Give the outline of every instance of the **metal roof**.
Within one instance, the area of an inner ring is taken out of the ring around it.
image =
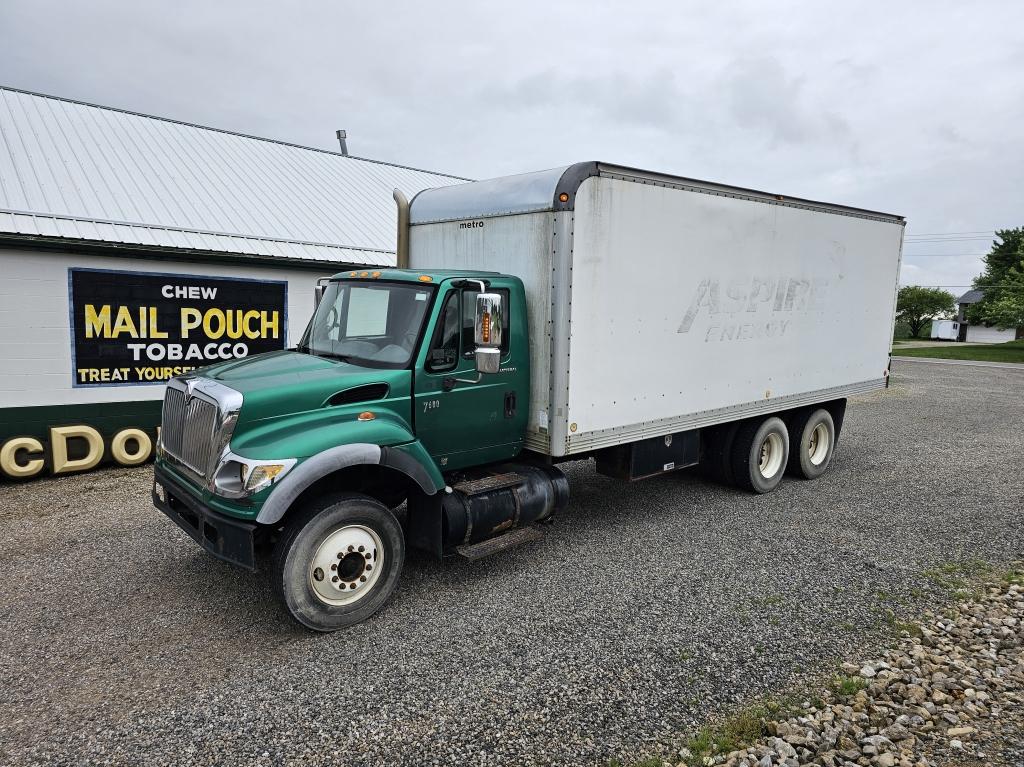
[[[410,197],[423,189],[459,183],[467,179],[135,113],[0,86],[0,235],[67,239],[118,245],[210,251],[294,260],[394,265],[396,210],[391,191],[396,187]]]
[[[972,289],[963,294],[957,301],[958,304],[972,304],[980,302],[984,296],[984,290]]]

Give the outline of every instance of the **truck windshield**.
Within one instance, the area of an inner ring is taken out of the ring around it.
[[[373,367],[404,367],[409,363],[429,305],[430,289],[412,285],[392,283],[342,282],[330,282],[297,350],[302,352],[336,358]]]

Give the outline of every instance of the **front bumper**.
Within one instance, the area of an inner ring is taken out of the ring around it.
[[[256,571],[255,546],[255,537],[258,525],[229,517],[207,507],[175,479],[157,466],[155,473],[152,497],[154,506],[166,515],[187,533],[203,548],[217,558],[252,571]],[[162,487],[162,493],[157,490]]]

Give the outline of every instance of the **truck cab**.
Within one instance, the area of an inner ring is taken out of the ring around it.
[[[172,380],[165,400],[155,470],[154,503],[211,554],[249,569],[267,566],[291,614],[310,628],[329,631],[362,619],[380,606],[394,585],[407,544],[439,556],[550,516],[567,497],[564,478],[553,466],[509,464],[522,453],[530,382],[529,337],[523,283],[516,277],[491,272],[383,270],[342,272],[324,285],[314,315],[296,348],[212,366]],[[404,520],[393,512],[405,505]]]

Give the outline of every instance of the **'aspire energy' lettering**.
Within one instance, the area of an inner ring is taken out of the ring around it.
[[[795,316],[823,309],[829,284],[828,280],[799,277],[781,277],[755,276],[730,280],[711,278],[703,279],[695,289],[688,307],[677,330],[681,334],[690,332],[701,318],[700,328],[705,342],[738,341],[782,337],[792,328]]]

